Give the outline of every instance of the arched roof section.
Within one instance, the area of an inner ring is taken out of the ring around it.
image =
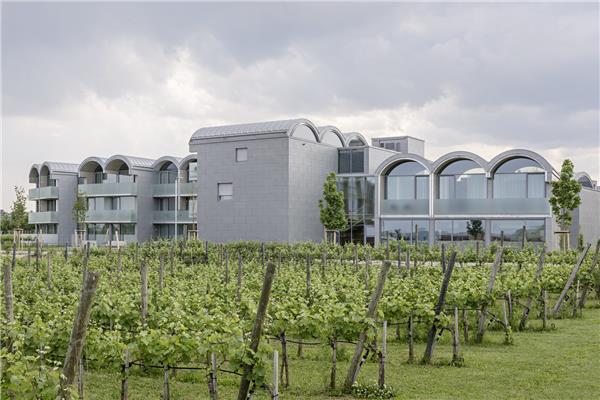
[[[205,139],[210,139],[237,136],[246,136],[272,134],[284,134],[291,137],[293,131],[300,125],[308,126],[315,135],[316,140],[318,141],[318,129],[309,119],[300,118],[298,119],[293,119],[241,124],[207,127],[200,128],[194,132],[190,140],[190,144]]]
[[[400,163],[406,161],[413,161],[417,162],[423,166],[427,171],[432,172],[431,164],[428,160],[421,156],[417,154],[407,153],[400,153],[392,156],[383,161],[377,168],[375,172],[377,176],[383,175]]]
[[[34,164],[30,167],[29,176],[29,183],[36,183],[38,178],[39,178],[40,173],[39,172],[39,164]]]
[[[197,161],[197,154],[189,154],[189,155],[183,158],[180,163],[180,169],[183,170],[187,169],[190,162],[193,161]]]
[[[492,159],[488,164],[488,172],[490,175],[495,173],[499,166],[505,162],[517,158],[527,158],[532,160],[539,164],[546,172],[546,180],[550,180],[551,177],[554,170],[550,163],[543,157],[539,154],[535,152],[529,150],[521,149],[512,149],[499,154]]]
[[[338,128],[334,126],[324,126],[318,128],[320,133],[320,142],[324,144],[329,144],[334,145],[338,147],[346,147],[346,144],[344,136]],[[329,140],[332,143],[328,143]]]
[[[454,151],[441,156],[431,164],[431,169],[435,174],[439,174],[442,170],[450,164],[455,161],[464,160],[470,160],[478,164],[487,174],[488,172],[488,162],[478,155],[470,152],[464,151]]]
[[[300,130],[308,129],[312,134],[315,140],[318,144],[320,141],[319,130],[313,123],[308,120],[301,120],[290,129],[289,129],[287,133],[289,137],[294,137],[299,138],[296,132],[300,132]]]
[[[113,171],[114,166],[117,165],[117,162],[120,161],[126,164],[130,171],[134,169],[152,169],[155,160],[150,159],[131,156],[122,155],[118,154],[113,156],[106,160],[105,167],[105,171]]]
[[[100,166],[104,172],[105,164],[107,160],[106,158],[96,157],[97,156],[92,156],[85,159],[79,164],[78,171],[81,172],[94,172],[97,166]]]
[[[361,144],[365,146],[369,145],[367,140],[361,133],[357,132],[350,132],[348,133],[343,133],[344,139],[345,137],[346,147],[351,147],[349,143],[353,140],[357,140],[363,143]]]
[[[179,170],[182,159],[178,157],[168,156],[163,156],[154,161],[152,168],[156,171],[160,169],[165,163],[170,162],[176,166]]]
[[[595,188],[596,187],[596,183],[587,172],[582,171],[580,172],[576,172],[573,177],[585,187],[591,188]]]
[[[79,168],[79,164],[46,161],[42,164],[42,168],[44,167],[48,168],[50,174],[60,173],[67,174],[77,174]]]

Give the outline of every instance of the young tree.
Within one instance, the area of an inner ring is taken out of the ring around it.
[[[9,232],[13,230],[13,228],[11,218],[9,213],[2,213],[1,217],[0,218],[0,232]]]
[[[327,230],[334,231],[333,241],[335,242],[335,231],[344,230],[347,225],[347,219],[344,207],[344,196],[342,192],[337,190],[336,174],[332,172],[327,177],[323,186],[323,198],[319,200],[320,220],[324,227],[325,231],[325,240],[327,240]]]
[[[77,234],[77,238],[78,242],[83,241],[83,233],[81,233],[85,231],[85,226],[86,214],[88,210],[87,199],[84,192],[78,192],[77,195],[76,200],[73,206],[73,217],[76,224]]]
[[[25,194],[25,189],[19,186],[15,186],[15,191],[16,199],[13,203],[11,207],[11,220],[13,229],[20,229],[25,230],[29,228],[28,219],[28,213],[26,207],[27,198]]]
[[[575,180],[573,171],[574,167],[572,162],[568,159],[563,161],[559,179],[552,182],[552,195],[549,201],[554,215],[558,224],[563,232],[560,240],[562,249],[565,250],[568,248],[568,242],[566,234],[564,232],[568,231],[572,223],[572,216],[571,212],[580,205],[581,201],[579,194],[581,189],[580,183]]]
[[[467,221],[467,232],[471,237],[472,239],[477,240],[482,240],[484,232],[481,220],[470,220],[472,221]]]

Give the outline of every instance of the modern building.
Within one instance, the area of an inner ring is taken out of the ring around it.
[[[153,160],[118,155],[107,159],[90,157],[74,168],[79,190],[88,196],[87,239],[101,245],[117,239],[126,241],[142,241],[160,237],[198,238],[218,242],[245,240],[294,242],[323,240],[324,231],[319,219],[318,204],[326,174],[337,171],[339,188],[344,192],[349,228],[341,234],[341,241],[374,244],[390,239],[402,238],[406,241],[433,244],[439,242],[467,243],[474,241],[489,243],[494,241],[544,243],[553,248],[557,246],[556,225],[550,210],[551,183],[559,174],[542,155],[529,150],[515,149],[504,152],[489,160],[469,151],[450,152],[434,160],[425,158],[425,143],[420,139],[408,136],[374,138],[370,144],[362,134],[355,132],[344,133],[334,126],[319,127],[306,119],[287,120],[202,128],[193,133],[189,143],[190,155],[184,158],[166,156]],[[570,238],[572,245],[576,245],[581,234],[587,243],[600,238],[600,189],[587,173],[578,173],[576,177],[582,185],[582,205],[575,210]],[[39,166],[33,166],[30,175],[30,181],[41,174]],[[74,225],[65,225],[64,232],[74,232]],[[30,193],[30,199],[40,201],[39,195]],[[32,219],[41,218],[32,213]]]

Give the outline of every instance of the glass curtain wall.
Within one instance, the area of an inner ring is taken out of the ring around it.
[[[438,177],[439,182],[438,199],[479,199],[486,198],[486,180],[484,170],[475,162],[471,160],[457,160],[446,166],[440,173]]]
[[[387,240],[399,240],[401,239],[408,243],[413,244],[417,238],[419,242],[427,245],[429,237],[429,220],[409,219],[382,219],[381,224],[381,240],[383,244]]]
[[[540,219],[541,220],[494,220],[491,224],[491,241],[501,241],[503,236],[504,242],[512,243],[511,242],[521,243],[523,238],[523,229],[525,229],[526,242],[537,243],[543,243],[545,240],[545,221]]]
[[[477,241],[483,241],[485,237],[485,225],[483,220],[477,219],[473,219],[469,220],[435,220],[435,227],[434,240],[437,242],[454,242]]]
[[[494,174],[493,185],[493,197],[498,199],[507,198],[545,198],[545,170],[536,162],[527,158],[515,158],[505,162],[498,168]]]
[[[349,242],[356,243],[367,243],[374,244],[375,237],[374,220],[374,201],[375,177],[362,177],[338,177],[338,190],[342,191],[344,195],[345,210],[348,220],[348,229],[340,234],[340,240],[342,244]]]

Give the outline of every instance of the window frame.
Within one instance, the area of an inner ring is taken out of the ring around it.
[[[219,182],[221,183],[217,183],[217,201],[220,201],[233,200],[233,183],[231,182]],[[225,187],[227,184],[231,189],[231,194],[221,194],[221,187]]]
[[[239,162],[247,162],[248,160],[248,148],[246,147],[235,148],[235,159],[236,163]],[[239,155],[242,154],[240,153],[245,154],[245,159],[240,159]]]

